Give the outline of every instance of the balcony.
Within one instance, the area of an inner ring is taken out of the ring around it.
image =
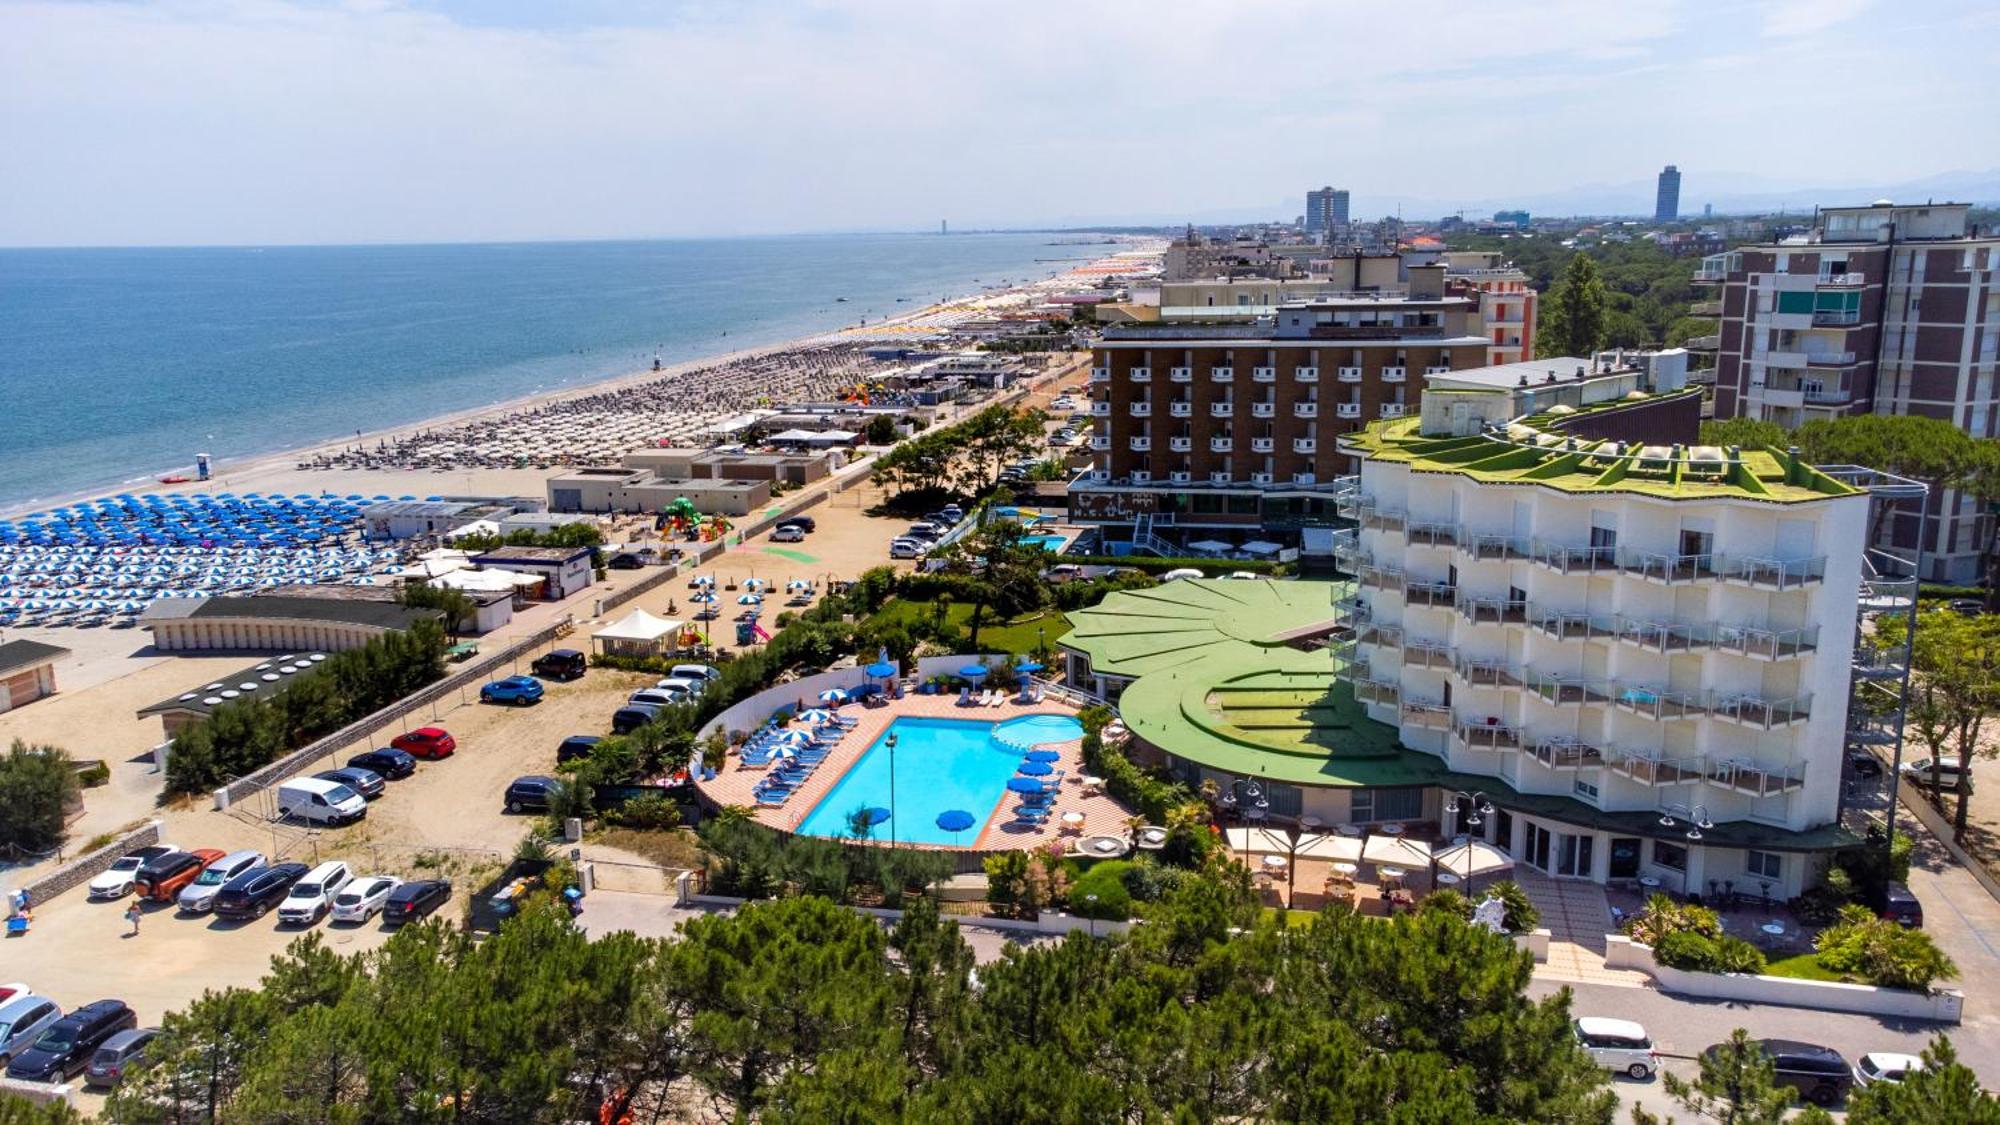
[[[1711,763],[1707,776],[1710,783],[1755,797],[1779,796],[1803,787],[1803,768],[1795,764],[1780,765],[1762,764],[1745,759],[1730,759]]]
[[[1484,560],[1509,560],[1528,558],[1528,546],[1526,541],[1510,536],[1493,534],[1475,534],[1460,539],[1460,550],[1475,559]]]
[[[1149,367],[1135,367],[1130,369],[1129,376],[1131,383],[1144,384],[1152,382],[1152,375]]]
[[[1729,555],[1721,559],[1721,571],[1724,582],[1769,590],[1786,590],[1821,584],[1824,579],[1825,557],[1789,561],[1765,557]]]
[[[1819,273],[1814,285],[1821,288],[1853,288],[1866,286],[1866,274],[1861,272],[1838,272],[1827,271]]]
[[[1354,402],[1337,403],[1335,413],[1337,418],[1348,419],[1357,419],[1361,417],[1361,404]]]
[[[1111,412],[1111,403],[1108,401],[1093,401],[1091,405],[1090,412],[1094,417],[1108,417]]]
[[[1128,448],[1134,452],[1150,452],[1152,445],[1150,437],[1144,436],[1134,436],[1128,439]]]
[[[1531,556],[1535,562],[1564,574],[1610,572],[1617,569],[1617,550],[1610,546],[1575,547],[1535,540],[1530,545]]]
[[[1135,418],[1146,418],[1152,416],[1152,403],[1143,401],[1138,401],[1128,404],[1128,415]]]
[[[1404,417],[1406,412],[1406,404],[1394,403],[1385,403],[1380,408],[1380,418],[1385,419],[1396,419]]]
[[[1578,675],[1532,671],[1525,678],[1525,686],[1552,705],[1578,705],[1599,704],[1609,702],[1611,695],[1610,687],[1606,682],[1586,679]]]
[[[1095,451],[1109,451],[1111,448],[1111,438],[1107,435],[1093,435],[1090,440],[1091,449]]]
[[[1232,418],[1234,411],[1234,403],[1227,401],[1209,403],[1209,415],[1214,418]]]
[[[1257,485],[1271,485],[1274,481],[1273,474],[1266,472],[1253,472],[1251,475],[1251,483]]]
[[[1294,453],[1306,455],[1316,454],[1317,448],[1317,441],[1313,438],[1293,438],[1292,443],[1292,449]]]
[[[1610,746],[1604,749],[1604,760],[1609,769],[1641,784],[1652,786],[1688,784],[1703,780],[1706,775],[1702,759],[1698,756],[1662,758],[1659,750],[1633,750]]]
[[[1855,326],[1861,323],[1860,311],[1855,308],[1845,310],[1815,310],[1812,314],[1812,324],[1816,327],[1846,327]]]
[[[1191,452],[1193,447],[1192,437],[1184,435],[1173,435],[1168,438],[1169,450],[1173,452],[1184,453]]]
[[[1131,482],[1135,485],[1143,485],[1151,483],[1153,474],[1148,470],[1133,470],[1130,475]]]
[[[1229,453],[1233,451],[1233,438],[1228,436],[1212,436],[1209,440],[1209,450],[1214,453]]]
[[[1691,303],[1687,315],[1694,317],[1718,317],[1722,315],[1724,303],[1720,300],[1713,299]]]
[[[1276,383],[1276,368],[1272,366],[1257,366],[1252,368],[1252,378],[1255,383]]]
[[[1613,701],[1615,706],[1637,715],[1659,721],[1697,718],[1706,712],[1699,699],[1695,694],[1639,685],[1620,685]]]
[[[1469,686],[1486,687],[1506,687],[1517,686],[1521,683],[1519,669],[1503,661],[1491,660],[1471,660],[1462,658],[1453,665],[1454,676]]]
[[[1345,519],[1358,520],[1364,504],[1372,506],[1372,500],[1363,496],[1360,491],[1360,477],[1351,474],[1334,478],[1333,483],[1333,498],[1336,514]],[[1335,534],[1348,534],[1348,531]]]
[[[1453,666],[1453,655],[1451,647],[1443,642],[1406,639],[1403,648],[1403,663],[1405,667],[1449,669]]]
[[[1362,382],[1362,368],[1355,366],[1345,366],[1337,368],[1337,381],[1344,383],[1352,383],[1357,384]]]
[[[1276,414],[1276,403],[1271,401],[1260,401],[1251,403],[1252,417],[1263,418],[1274,418]]]
[[[1851,667],[1853,676],[1863,679],[1876,681],[1899,679],[1907,672],[1908,666],[1900,648],[1874,649],[1863,645],[1854,650]]]
[[[1317,483],[1316,473],[1308,471],[1297,471],[1292,474],[1292,484],[1302,486],[1311,486]]]
[[[1714,629],[1714,645],[1719,650],[1732,652],[1758,659],[1772,660],[1791,659],[1817,650],[1817,626],[1781,630],[1723,625]]]
[[[1319,379],[1318,370],[1316,366],[1303,366],[1294,368],[1293,375],[1296,382],[1303,383],[1317,383]]]
[[[1170,367],[1169,380],[1174,383],[1192,383],[1192,368],[1184,366]]]
[[[1461,597],[1458,608],[1462,617],[1472,624],[1525,624],[1527,619],[1527,602],[1500,597]]]
[[[1571,770],[1603,765],[1604,751],[1598,747],[1574,738],[1564,736],[1543,739],[1535,743],[1530,753],[1533,759],[1548,769]]]
[[[1403,634],[1400,627],[1383,624],[1371,624],[1361,629],[1357,635],[1357,643],[1374,645],[1378,647],[1401,649],[1403,642]]]
[[[1191,483],[1192,479],[1192,475],[1191,471],[1183,470],[1177,470],[1169,472],[1169,479],[1171,483],[1178,484],[1184,484]]]
[[[1708,646],[1710,634],[1708,628],[1690,623],[1647,621],[1626,618],[1619,621],[1617,640],[1650,651],[1669,653],[1690,651]]]
[[[1355,564],[1361,557],[1358,542],[1358,531],[1353,528],[1345,528],[1332,533],[1332,553],[1337,565],[1351,572]]]
[[[1107,366],[1096,366],[1091,369],[1090,378],[1091,383],[1109,383],[1111,379],[1111,369]]]
[[[1709,334],[1689,338],[1683,345],[1691,351],[1702,352],[1711,352],[1718,351],[1720,347],[1721,334]]]
[[[1424,372],[1427,375],[1449,374],[1453,369],[1448,365],[1434,365],[1425,367]]]
[[[1271,453],[1275,451],[1275,439],[1270,437],[1253,437],[1250,441],[1250,448],[1253,453]]]
[[[1354,687],[1354,694],[1357,701],[1366,704],[1378,704],[1396,707],[1400,701],[1400,686],[1393,682],[1357,678]]]
[[[1383,383],[1402,383],[1406,381],[1407,375],[1406,366],[1385,366],[1380,369],[1379,377]]]
[[[1716,555],[1710,554],[1675,554],[1628,551],[1619,554],[1620,568],[1629,574],[1647,580],[1671,585],[1719,578]]]
[[[1811,700],[1810,694],[1773,699],[1748,694],[1716,693],[1708,709],[1715,718],[1763,729],[1780,729],[1809,719]]]
[[[1616,619],[1582,612],[1555,611],[1530,607],[1528,618],[1531,626],[1558,640],[1582,639],[1589,640],[1608,638],[1616,635]]]
[[[1315,400],[1293,403],[1293,416],[1303,419],[1314,419],[1318,417],[1318,404]]]
[[[1214,485],[1228,485],[1234,483],[1234,475],[1228,470],[1216,470],[1209,473],[1209,484]]]
[[[1452,608],[1456,606],[1457,586],[1448,582],[1412,582],[1407,585],[1405,595],[1407,604],[1414,606],[1426,606],[1438,608]]]
[[[1441,702],[1411,700],[1403,702],[1401,707],[1402,721],[1404,725],[1438,729],[1448,729],[1451,724],[1450,708]]]
[[[1193,413],[1193,405],[1191,401],[1183,400],[1169,401],[1169,412],[1172,417],[1181,418],[1190,418]]]
[[[1108,470],[1095,469],[1086,471],[1083,475],[1086,482],[1096,484],[1108,484],[1111,479],[1111,474]]]
[[[1408,524],[1406,535],[1411,545],[1453,546],[1457,544],[1460,532],[1459,526],[1453,523],[1443,522],[1417,522],[1413,521]]]
[[[1398,510],[1381,508],[1373,498],[1363,497],[1359,501],[1355,517],[1365,529],[1376,530],[1399,531],[1404,528],[1406,520],[1405,512]]]
[[[1234,371],[1232,366],[1214,366],[1210,368],[1211,381],[1218,384],[1225,384],[1232,383],[1234,379]]]
[[[1521,730],[1491,718],[1483,722],[1459,718],[1453,722],[1452,733],[1455,740],[1469,749],[1478,750],[1520,750],[1522,743]]]

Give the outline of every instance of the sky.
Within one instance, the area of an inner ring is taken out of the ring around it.
[[[1142,0],[972,2],[903,0],[0,0],[0,245],[256,244],[638,237],[988,227],[1175,220],[1233,208],[1291,218],[1315,184],[1349,187],[1357,216],[1561,191],[1582,184],[1646,185],[1664,163],[1680,165],[1690,201],[1705,191],[1900,181],[2000,167],[2000,8],[1986,0],[1780,0],[1773,2]]]

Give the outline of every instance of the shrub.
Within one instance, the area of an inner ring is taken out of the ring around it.
[[[1669,931],[1654,948],[1655,959],[1662,965],[1683,970],[1719,973],[1761,973],[1767,965],[1761,950],[1745,941],[1725,934],[1712,936],[1691,930]]]
[[[1838,922],[1820,933],[1814,942],[1820,966],[1834,972],[1858,974],[1883,987],[1924,990],[1937,980],[1957,977],[1957,967],[1932,939],[1921,930],[1906,930],[1897,923],[1877,917],[1860,905],[1848,905],[1840,909]]]
[[[1018,851],[1008,851],[986,857],[983,861],[983,868],[988,881],[987,901],[997,915],[1005,917],[1018,917],[1022,912],[1022,906],[1026,893],[1029,862],[1026,854]]]
[[[1712,939],[1723,935],[1719,916],[1712,909],[1676,902],[1666,894],[1656,893],[1649,898],[1643,911],[1625,925],[1625,932],[1636,941],[1658,950],[1667,933],[1688,932]]]
[[[648,794],[627,801],[606,813],[604,819],[618,826],[642,830],[666,830],[679,827],[681,820],[680,810],[676,804],[662,795]]]
[[[1722,973],[1761,974],[1768,964],[1764,952],[1749,942],[1727,934],[1715,940],[1716,960],[1715,966],[1711,971]]]
[[[1419,905],[1419,911],[1429,913],[1433,912],[1447,914],[1462,920],[1470,920],[1474,905],[1465,895],[1452,888],[1440,888],[1424,896]]]
[[[110,770],[108,764],[100,762],[75,772],[81,787],[92,788],[107,784],[110,778]]]
[[[80,786],[77,772],[67,754],[56,746],[30,745],[17,738],[6,755],[0,757],[0,810],[0,856],[17,857],[24,853],[44,852],[56,847],[65,836],[65,812],[77,797]]]
[[[1500,898],[1505,908],[1504,926],[1509,933],[1531,933],[1539,924],[1539,912],[1523,888],[1511,879],[1493,884],[1486,893]]]
[[[1125,881],[1135,867],[1132,862],[1121,860],[1108,860],[1097,863],[1083,874],[1069,890],[1068,899],[1070,912],[1080,917],[1121,922],[1131,917],[1131,895]]]

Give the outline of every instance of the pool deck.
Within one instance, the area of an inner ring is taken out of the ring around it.
[[[751,791],[768,770],[744,766],[733,752],[714,780],[698,783],[699,790],[712,802],[752,807],[758,822],[791,833],[897,717],[917,717],[999,722],[1035,714],[1075,717],[1075,709],[1053,700],[1025,705],[1010,700],[998,708],[957,707],[955,693],[948,696],[909,695],[877,706],[850,704],[839,709],[841,715],[860,720],[855,728],[842,737],[825,760],[782,807],[757,807]],[[1125,835],[1131,811],[1106,795],[1085,796],[1082,782],[1081,739],[1046,745],[1062,756],[1054,765],[1064,776],[1054,814],[1039,828],[1010,825],[1015,802],[1012,793],[999,803],[990,819],[967,844],[907,844],[914,847],[987,852],[1033,848],[1058,840],[1068,843],[1092,835]],[[1066,830],[1060,821],[1062,812],[1083,812],[1081,831]]]

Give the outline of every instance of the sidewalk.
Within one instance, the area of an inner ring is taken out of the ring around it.
[[[1652,982],[1645,974],[1626,970],[1609,970],[1605,963],[1606,937],[1611,925],[1609,906],[1602,886],[1584,880],[1556,880],[1519,865],[1513,875],[1541,914],[1541,926],[1551,932],[1548,960],[1534,971],[1538,978],[1590,984],[1647,987]]]

